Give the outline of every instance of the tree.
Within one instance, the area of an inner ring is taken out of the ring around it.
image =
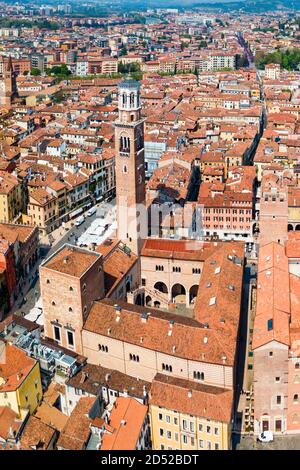
[[[54,75],[60,78],[67,77],[71,74],[71,73],[66,64],[62,64],[58,66],[54,66],[51,68],[47,68],[46,71],[46,75]]]
[[[30,74],[33,76],[40,76],[41,74],[41,70],[37,68],[32,68]]]
[[[271,53],[266,54],[262,52],[257,53],[255,59],[255,64],[259,69],[263,69],[267,64],[274,63],[279,64],[283,68],[289,70],[297,70],[299,66],[300,62],[300,50],[296,48],[293,48],[284,50],[279,49]]]
[[[236,57],[236,66],[237,70],[239,68],[247,67],[249,64],[247,57],[243,55],[237,54]]]
[[[123,46],[120,51],[120,56],[124,56],[128,54],[127,48],[124,46]]]
[[[205,40],[201,40],[203,41],[200,41],[199,45],[199,49],[204,48],[208,47],[207,46],[207,42]]]

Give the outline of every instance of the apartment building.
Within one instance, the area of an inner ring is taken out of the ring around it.
[[[228,167],[228,177],[224,183],[215,180],[209,183],[203,182],[201,185],[198,198],[198,203],[203,207],[202,211],[203,217],[203,231],[205,237],[217,237],[224,240],[243,240],[249,242],[253,241],[255,214],[255,173],[248,167],[239,167],[241,168]]]
[[[0,341],[0,358],[2,359],[0,365],[0,406],[8,407],[16,413],[19,418],[23,419],[27,414],[29,409],[30,414],[34,413],[42,398],[42,388],[39,363],[35,360],[27,356],[25,352],[11,344]]]
[[[152,450],[196,450],[227,450],[231,448],[232,406],[233,393],[231,390],[200,384],[193,381],[175,378],[158,373],[154,378],[151,387],[149,405],[149,409],[152,443]]]
[[[56,197],[49,192],[42,188],[38,188],[30,192],[29,197],[29,201],[27,207],[27,212],[30,223],[38,227],[41,234],[44,235],[49,233],[59,226],[58,218],[59,212],[58,201]]]
[[[96,397],[100,396],[106,406],[110,406],[114,404],[118,397],[130,397],[134,398],[142,404],[147,404],[151,384],[150,383],[122,373],[116,370],[105,368],[99,365],[85,364],[77,374],[72,377],[66,382],[64,391],[60,391],[62,411],[69,416],[82,396]]]
[[[13,222],[21,213],[24,207],[24,199],[22,190],[22,186],[19,182],[16,176],[6,172],[0,170],[0,222]]]

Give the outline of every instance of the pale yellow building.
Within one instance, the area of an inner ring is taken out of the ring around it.
[[[23,206],[23,202],[25,199],[22,195],[22,187],[17,178],[13,175],[4,171],[0,171],[0,222],[11,222],[22,212]]]
[[[43,235],[51,232],[59,226],[58,218],[59,214],[58,199],[54,196],[42,188],[38,188],[31,192],[29,196],[28,211],[28,217],[32,224],[38,227],[40,231]]]
[[[233,400],[233,391],[226,389],[207,385],[189,380],[180,379],[158,373],[153,380],[150,394],[149,411],[152,445],[152,450],[228,450],[231,446],[231,427]]]
[[[32,358],[28,357],[24,351],[9,343],[0,342],[0,406],[7,406],[17,413],[18,417],[24,418],[28,411],[32,414],[36,409],[42,398],[42,388],[39,363]]]

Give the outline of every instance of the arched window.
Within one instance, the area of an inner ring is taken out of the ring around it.
[[[293,401],[294,403],[298,403],[298,394],[294,394]]]
[[[295,363],[295,369],[299,369],[300,368],[300,364],[298,363],[299,362]]]

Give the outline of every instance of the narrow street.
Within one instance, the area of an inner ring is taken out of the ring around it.
[[[47,258],[57,251],[62,246],[67,243],[75,245],[77,240],[87,229],[104,211],[108,211],[110,207],[115,207],[115,199],[109,203],[104,202],[97,205],[97,212],[89,217],[85,213],[85,221],[78,228],[74,224],[76,219],[70,221],[65,224],[65,227],[60,227],[46,237],[42,237],[40,248],[40,256],[30,275],[19,296],[11,312],[22,316],[26,316],[35,305],[40,296],[39,269],[40,264]]]

